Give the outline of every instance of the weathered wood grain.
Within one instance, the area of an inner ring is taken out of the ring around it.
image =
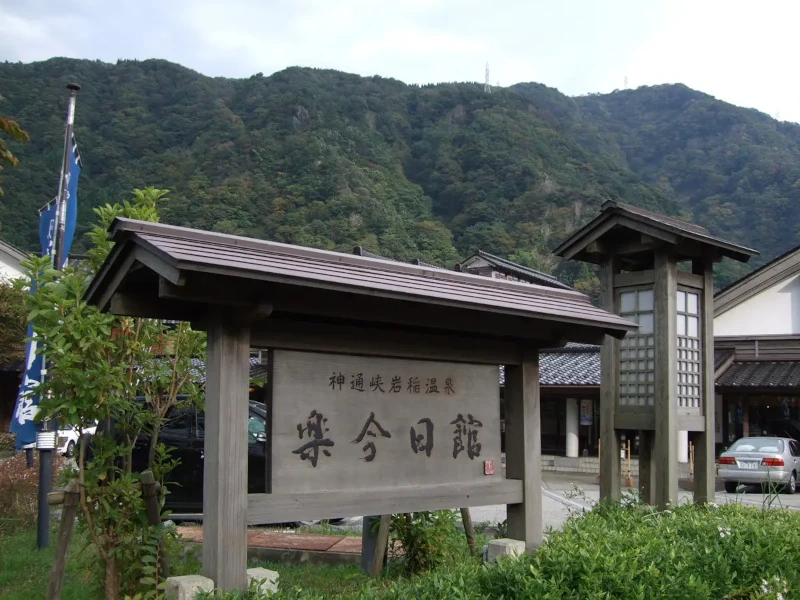
[[[620,442],[616,427],[616,413],[619,402],[619,354],[620,344],[618,340],[607,334],[601,347],[600,429],[600,435],[603,452],[600,457],[600,498],[616,500],[620,497]],[[607,311],[617,314],[619,310],[616,290],[614,286],[615,278],[619,273],[619,259],[610,256],[605,262],[602,273],[604,288],[604,307]]]
[[[55,551],[47,594],[47,600],[60,600],[62,594],[68,554],[76,516],[79,508],[79,486],[77,480],[71,480],[64,491],[64,495],[61,519]]]
[[[375,551],[370,570],[370,574],[375,577],[381,573],[383,566],[388,544],[391,518],[391,514],[385,514],[380,517],[379,527],[376,539]]]
[[[249,325],[242,325],[229,309],[220,309],[209,316],[207,360],[205,450],[204,472],[203,573],[214,581],[217,587],[223,590],[246,590],[247,543],[246,538],[247,511],[248,401],[249,367]]]
[[[677,377],[677,331],[676,327],[677,266],[673,256],[665,251],[656,253],[655,260],[656,279],[654,290],[655,320],[655,351],[656,361],[655,384],[655,408],[656,424],[653,455],[656,465],[654,499],[656,504],[663,508],[670,504],[677,504],[678,499],[677,422],[677,399],[676,395]]]
[[[526,550],[533,551],[542,544],[541,446],[541,427],[538,353],[531,352],[526,355],[522,365],[515,366],[507,365],[505,372],[506,477],[510,480],[520,480],[523,487],[523,497],[520,503],[507,502],[507,513],[508,537],[526,542]]]
[[[272,409],[272,491],[276,494],[322,492],[332,490],[350,490],[501,479],[501,469],[498,367],[494,365],[477,365],[275,350],[273,354]],[[484,463],[491,459],[498,467],[494,475],[484,475]],[[433,440],[430,455],[421,446],[427,442],[430,426]],[[399,391],[391,393],[392,379],[399,378]],[[412,431],[423,439],[418,444],[412,444]],[[414,392],[407,389],[412,378],[418,386]],[[331,388],[330,379],[342,376]],[[316,440],[327,443],[312,449]],[[372,387],[380,375],[381,387]],[[471,445],[468,430],[475,433]]]
[[[411,331],[377,327],[360,327],[337,324],[322,324],[310,322],[269,319],[257,325],[252,334],[252,343],[254,347],[303,351],[316,351],[373,356],[487,364],[519,364],[521,353],[519,343],[488,340],[477,343],[470,339],[453,335],[422,333]]]
[[[456,509],[461,507],[503,504],[520,504],[523,500],[522,481],[503,479],[490,480],[476,482],[377,488],[372,489],[317,492],[298,494],[289,493],[279,494],[249,494],[248,499],[248,524],[276,523],[312,519],[328,519],[336,517],[402,513],[429,510]]]
[[[714,502],[716,477],[715,468],[715,391],[713,313],[714,309],[713,284],[713,259],[696,260],[694,269],[697,274],[702,273],[704,284],[700,306],[701,308],[700,340],[702,367],[702,390],[701,390],[704,431],[695,436],[694,500],[699,503]]]

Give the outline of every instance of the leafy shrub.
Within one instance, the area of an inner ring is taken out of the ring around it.
[[[455,564],[469,554],[464,534],[456,528],[461,516],[454,511],[445,510],[441,511],[408,513],[392,515],[390,530],[392,555],[405,574],[413,574]]]
[[[800,588],[800,572],[796,569],[800,556],[800,546],[796,542],[800,529],[800,514],[794,511],[776,510],[763,511],[738,505],[702,507],[688,505],[663,512],[637,503],[624,506],[603,503],[581,517],[571,518],[560,532],[554,532],[536,554],[479,567],[468,561],[431,571],[417,577],[396,582],[384,588],[369,588],[352,597],[361,600],[438,600],[445,598],[464,600],[514,599],[569,600],[621,599],[628,600],[779,600],[796,597]],[[281,598],[319,598],[313,592],[295,593]]]
[[[688,506],[660,512],[643,505],[626,506],[602,504],[582,517],[569,520],[561,532],[555,532],[537,554],[477,569],[468,565],[398,585],[384,597],[397,599],[456,598],[520,598],[593,600],[603,598],[692,600],[729,598],[782,598],[786,586],[790,592],[800,589],[800,575],[795,567],[800,557],[796,539],[800,531],[800,515],[795,512],[774,510],[766,511],[734,505],[721,508]]]

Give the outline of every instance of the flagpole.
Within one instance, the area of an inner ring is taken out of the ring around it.
[[[57,218],[57,224],[55,240],[54,265],[57,270],[62,269],[64,237],[66,222],[66,208],[68,189],[66,177],[70,170],[69,162],[70,150],[70,144],[72,144],[75,107],[77,94],[81,87],[75,83],[71,83],[66,86],[70,91],[70,96],[67,117],[61,176],[59,183]]]
[[[39,479],[37,533],[37,547],[41,549],[46,548],[49,544],[50,508],[48,502],[48,494],[51,488],[54,456],[57,432],[55,428],[50,429],[50,420],[43,420],[37,436],[37,448],[39,452]],[[66,224],[66,213],[68,189],[67,176],[70,171],[69,159],[70,155],[70,146],[73,142],[73,127],[77,92],[82,88],[77,84],[71,83],[66,86],[70,92],[66,123],[63,157],[58,190],[53,262],[55,269],[61,270],[63,263],[64,236]]]

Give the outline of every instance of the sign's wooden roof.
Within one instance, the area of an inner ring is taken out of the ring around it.
[[[89,287],[86,298],[102,310],[123,314],[134,314],[124,308],[136,305],[135,316],[191,320],[200,304],[240,305],[249,301],[271,303],[271,319],[307,317],[361,324],[381,323],[414,327],[427,332],[444,327],[466,336],[548,340],[557,342],[599,340],[606,333],[620,338],[638,326],[592,305],[586,295],[576,292],[352,255],[148,222],[117,219],[110,228],[115,247]]]
[[[613,201],[607,201],[602,204],[600,214],[557,247],[554,253],[565,258],[600,264],[610,255],[627,256],[635,263],[637,255],[651,254],[657,246],[668,246],[673,247],[678,261],[699,257],[710,251],[717,257],[725,256],[740,262],[747,262],[751,256],[757,255],[758,251],[713,236],[703,227],[637,207]]]

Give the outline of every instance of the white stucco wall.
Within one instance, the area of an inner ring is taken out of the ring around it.
[[[770,287],[714,319],[714,336],[771,335],[800,334],[800,273]]]
[[[22,272],[18,264],[16,265],[10,265],[5,262],[5,257],[0,255],[0,279],[8,281],[22,277]]]

